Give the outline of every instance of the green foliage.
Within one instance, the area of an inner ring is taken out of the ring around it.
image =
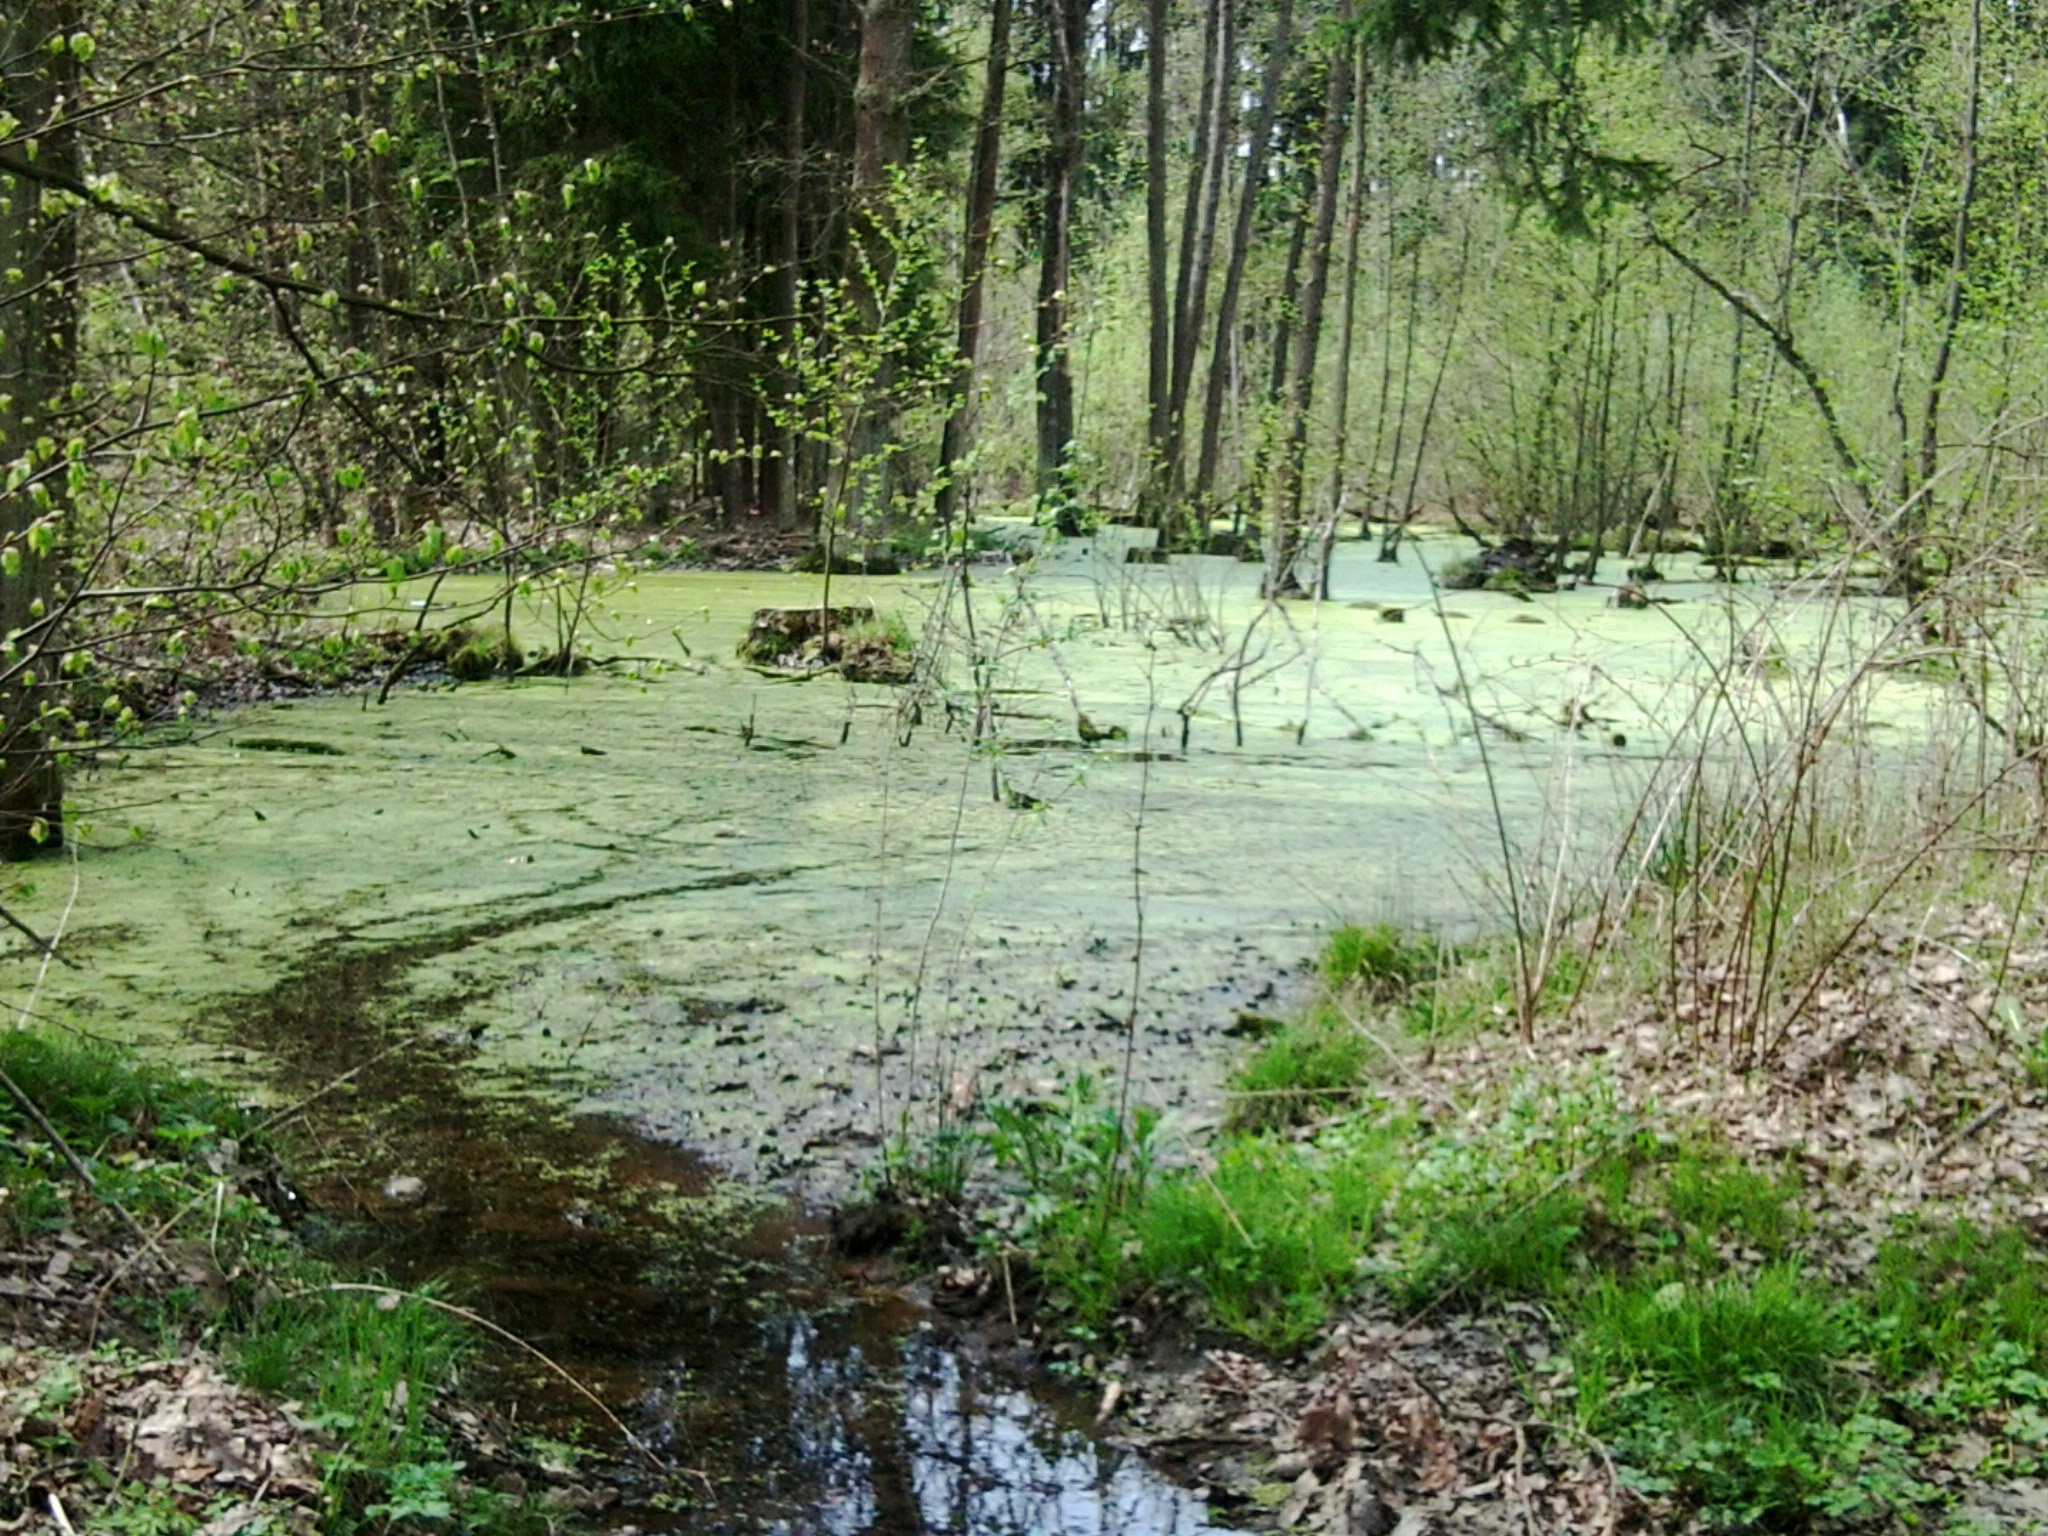
[[[1648,1154],[1647,1139],[1602,1083],[1579,1089],[1521,1093],[1507,1101],[1492,1120],[1463,1133],[1444,1133],[1416,1150],[1395,1202],[1403,1242],[1391,1270],[1400,1288],[1417,1297],[1450,1293],[1475,1297],[1547,1294],[1565,1282],[1567,1257],[1590,1228],[1595,1199],[1603,1225],[1626,1225],[1636,1171]]]
[[[1656,1271],[1622,1280],[1599,1277],[1575,1300],[1572,1356],[1580,1421],[1590,1433],[1610,1440],[1644,1489],[1681,1490],[1700,1503],[1709,1525],[1744,1524],[1796,1514],[1822,1493],[1833,1472],[1838,1423],[1857,1395],[1845,1361],[1850,1334],[1835,1301],[1794,1266],[1771,1266],[1750,1279],[1728,1277],[1697,1284]]]
[[[36,1104],[67,1143],[87,1158],[99,1193],[138,1213],[168,1215],[193,1199],[202,1157],[224,1137],[246,1133],[248,1118],[213,1088],[173,1074],[146,1068],[124,1052],[58,1030],[34,1028],[0,1031],[0,1069]],[[74,1202],[87,1198],[62,1158],[9,1096],[0,1095],[0,1185],[8,1194],[0,1204],[0,1225],[24,1237],[60,1230],[74,1221]],[[231,1246],[245,1230],[267,1226],[267,1212],[239,1195],[222,1209]]]
[[[920,1136],[900,1133],[885,1146],[879,1169],[880,1187],[913,1200],[928,1201],[947,1206],[957,1206],[963,1201],[983,1143],[975,1134],[954,1125]]]
[[[1288,1350],[1306,1342],[1325,1321],[1332,1304],[1350,1290],[1377,1213],[1393,1181],[1392,1136],[1354,1136],[1338,1147],[1310,1154],[1289,1145],[1246,1136],[1225,1144],[1213,1173],[1190,1169],[1157,1171],[1156,1122],[1140,1117],[1119,1158],[1114,1112],[1098,1105],[1085,1081],[1055,1103],[996,1106],[988,1139],[998,1172],[1011,1178],[1013,1208],[1003,1236],[1022,1247],[1075,1336],[1090,1340],[1147,1284],[1199,1298],[1209,1321],[1270,1348]]]
[[[2026,1367],[2048,1374],[2048,1255],[2017,1228],[1988,1234],[1965,1222],[1919,1241],[1893,1240],[1880,1249],[1870,1287],[1866,1341],[1881,1372],[1889,1382],[1906,1383],[1930,1371],[1947,1378],[2006,1351]]]
[[[1077,1337],[1094,1337],[1126,1295],[1130,1276],[1127,1231],[1131,1213],[1142,1204],[1158,1158],[1156,1112],[1139,1110],[1128,1127],[1120,1124],[1115,1108],[1100,1103],[1093,1081],[1082,1076],[1058,1100],[992,1106],[986,1142],[998,1173],[1010,1178],[1013,1203],[1004,1224],[1005,1236],[1023,1247]]]
[[[219,1134],[233,1134],[247,1126],[247,1118],[213,1086],[141,1065],[131,1054],[56,1028],[0,1030],[0,1068],[68,1139],[91,1150],[113,1136],[153,1140],[184,1148]],[[0,1125],[12,1140],[32,1133],[25,1117],[11,1097],[0,1097]]]
[[[1318,1011],[1301,1020],[1287,1023],[1232,1075],[1231,1126],[1253,1130],[1301,1123],[1321,1109],[1343,1101],[1361,1084],[1367,1060],[1367,1042],[1359,1031],[1334,1012]]]
[[[1740,1242],[1772,1258],[1782,1257],[1802,1224],[1792,1204],[1795,1188],[1790,1179],[1751,1167],[1712,1149],[1688,1144],[1670,1168],[1665,1183],[1666,1198],[1675,1223],[1690,1236],[1696,1259],[1710,1259],[1709,1246],[1718,1239]]]
[[[459,1468],[435,1426],[434,1405],[451,1388],[469,1340],[456,1319],[424,1302],[391,1294],[337,1291],[335,1275],[297,1250],[271,1210],[247,1193],[225,1191],[217,1169],[227,1159],[246,1166],[259,1155],[254,1124],[215,1088],[152,1065],[131,1054],[50,1029],[0,1030],[0,1070],[30,1098],[85,1162],[98,1197],[116,1199],[136,1219],[154,1225],[205,1208],[208,1252],[220,1265],[222,1283],[206,1298],[191,1286],[114,1295],[114,1312],[126,1322],[125,1334],[172,1359],[201,1344],[216,1349],[241,1383],[302,1404],[305,1416],[333,1440],[321,1459],[330,1529],[339,1536],[430,1524],[458,1531],[502,1531],[533,1524],[521,1506],[497,1495],[456,1489]],[[110,1218],[11,1097],[0,1097],[0,1218],[18,1239],[31,1241],[55,1230],[104,1228]],[[160,1493],[136,1487],[112,1490],[93,1527],[138,1536],[183,1536],[201,1524]],[[65,1374],[58,1368],[44,1378],[61,1391]]]
[[[1368,926],[1346,925],[1331,933],[1317,963],[1323,982],[1335,992],[1357,991],[1374,1001],[1393,1001],[1436,977],[1440,958],[1438,946],[1425,938],[1385,923]]]
[[[229,1354],[239,1380],[266,1392],[303,1401],[316,1421],[342,1439],[351,1471],[377,1470],[416,1460],[439,1449],[428,1419],[436,1393],[446,1387],[467,1343],[458,1321],[422,1302],[393,1296],[311,1290],[295,1299],[268,1301],[253,1308],[235,1330]]]
[[[1133,1224],[1140,1273],[1155,1283],[1192,1288],[1203,1300],[1211,1320],[1268,1348],[1284,1351],[1306,1344],[1326,1321],[1331,1307],[1356,1284],[1358,1261],[1372,1235],[1374,1219],[1395,1180],[1391,1138],[1348,1146],[1341,1155],[1304,1155],[1286,1144],[1244,1138],[1225,1145],[1212,1175],[1182,1170],[1161,1181],[1136,1214]]]

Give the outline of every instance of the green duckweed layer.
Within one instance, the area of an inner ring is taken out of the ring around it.
[[[584,678],[399,687],[383,705],[352,695],[253,707],[128,753],[77,787],[82,854],[66,944],[85,966],[51,971],[37,1007],[211,1057],[231,1053],[209,1020],[342,949],[408,951],[384,1008],[474,1044],[477,1081],[524,1085],[713,1150],[741,1171],[820,1178],[864,1159],[916,1088],[972,1080],[983,1096],[1039,1089],[1060,1071],[1120,1064],[1134,978],[1134,845],[1143,871],[1144,955],[1136,970],[1138,1091],[1192,1128],[1218,1119],[1228,1052],[1214,1042],[1240,1009],[1283,1005],[1332,921],[1354,916],[1464,931],[1493,921],[1484,889],[1498,853],[1479,752],[1444,629],[1457,637],[1511,831],[1524,842],[1597,834],[1637,789],[1692,690],[1698,655],[1758,626],[1759,593],[1674,582],[1669,607],[1622,612],[1598,589],[1544,596],[1449,593],[1440,625],[1421,568],[1343,550],[1331,603],[1290,605],[1245,639],[1257,569],[1206,558],[1127,567],[1079,546],[1026,573],[977,570],[971,596],[994,687],[996,747],[970,745],[971,668],[953,653],[943,669],[957,715],[934,694],[911,725],[901,690],[761,676],[733,657],[754,608],[817,602],[818,576],[649,575],[600,593],[578,635],[586,652],[627,661]],[[941,590],[935,578],[833,579],[833,602],[866,602],[928,631]],[[10,904],[47,930],[67,908],[73,873],[55,860],[17,875]],[[1779,593],[1764,641],[1780,650],[1812,642],[1819,611]],[[424,587],[359,595],[350,623],[412,622]],[[440,584],[433,623],[468,617],[489,587],[470,577]],[[522,600],[514,627],[530,650],[554,645],[559,617]],[[1895,723],[1910,728],[1922,706],[1902,682]],[[28,987],[32,956],[7,962],[14,996]],[[1123,738],[1080,742],[1077,715]],[[1849,613],[1852,628],[1885,621],[1874,603]]]

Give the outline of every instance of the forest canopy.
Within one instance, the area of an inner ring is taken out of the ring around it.
[[[1991,528],[2011,537],[2040,437],[2039,171],[2048,143],[2048,54],[2031,11],[1968,0],[1464,0],[749,1],[588,7],[529,0],[306,0],[235,8],[29,0],[0,23],[0,613],[6,837],[25,852],[57,834],[64,759],[177,704],[187,657],[279,640],[353,583],[465,566],[527,583],[676,556],[704,533],[770,533],[828,565],[941,558],[968,548],[977,518],[1150,524],[1168,548],[1258,551],[1273,595],[1319,588],[1338,529],[1372,529],[1390,560],[1419,519],[1639,560],[1685,538],[1719,561],[1834,544],[1870,549],[1913,592]]]

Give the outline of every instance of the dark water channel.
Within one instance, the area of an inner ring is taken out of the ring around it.
[[[400,1017],[397,996],[408,967],[477,938],[469,932],[402,948],[334,953],[237,1014],[235,1033],[291,1098],[319,1093],[293,1120],[311,1232],[333,1256],[409,1286],[432,1282],[525,1339],[593,1389],[661,1456],[695,1474],[589,1484],[608,1501],[603,1523],[646,1531],[786,1533],[790,1536],[1173,1536],[1212,1530],[1204,1505],[1133,1456],[1094,1439],[1080,1405],[1020,1376],[884,1276],[834,1263],[817,1217],[721,1180],[703,1160],[606,1120],[569,1116],[542,1091],[476,1091],[480,1073],[463,1045],[462,1000],[440,1004],[441,1018]],[[548,1437],[604,1441],[612,1434],[558,1378],[508,1346],[486,1352],[491,1393],[503,1411]]]

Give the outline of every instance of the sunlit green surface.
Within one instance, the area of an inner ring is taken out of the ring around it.
[[[973,754],[936,699],[911,726],[890,689],[768,679],[736,663],[733,647],[754,607],[817,601],[819,577],[706,574],[653,575],[603,594],[584,642],[596,655],[646,657],[642,674],[399,689],[381,707],[358,695],[260,707],[208,720],[189,740],[133,752],[79,787],[87,835],[69,941],[85,969],[52,969],[39,1005],[113,1034],[181,1038],[203,1053],[222,1037],[226,1006],[346,946],[422,945],[389,1009],[415,1012],[457,1039],[479,1029],[477,1065],[626,1111],[652,1128],[772,1168],[837,1156],[876,1128],[877,1042],[890,1117],[909,1089],[973,1070],[984,1095],[1029,1088],[1063,1065],[1118,1066],[1133,982],[1139,809],[1144,927],[1137,1062],[1141,1092],[1198,1122],[1218,1113],[1219,1032],[1242,1007],[1279,1007],[1326,929],[1347,916],[1465,929],[1489,920],[1498,841],[1452,654],[1414,559],[1388,567],[1347,546],[1329,604],[1294,604],[1258,631],[1234,713],[1227,679],[1209,686],[1181,748],[1181,705],[1237,648],[1255,603],[1256,569],[1213,560],[1128,567],[1075,550],[1029,574],[975,573],[976,633],[997,658],[999,752]],[[1488,729],[1488,747],[1518,847],[1548,846],[1610,826],[1693,693],[1698,660],[1687,629],[1714,655],[1755,624],[1758,594],[1674,584],[1672,607],[1624,613],[1599,590],[1535,598],[1447,593],[1445,604],[1482,712],[1527,740]],[[866,598],[926,625],[939,588],[924,577],[834,580],[834,602]],[[1752,686],[1770,686],[1770,652],[1815,644],[1817,612],[1779,593]],[[70,892],[70,870],[52,861],[14,903],[41,928],[55,927]],[[1075,706],[1130,737],[1089,750],[1075,740]],[[238,748],[252,737],[321,744],[340,756]],[[548,644],[557,620],[524,605],[521,640]],[[946,665],[954,700],[972,712],[970,672],[957,654]],[[488,590],[481,578],[444,584],[439,599],[472,602]],[[1575,698],[1598,722],[1574,732],[1558,722]],[[1846,621],[1866,631],[1885,622],[1874,604]],[[1900,719],[1919,707],[1901,683]]]

